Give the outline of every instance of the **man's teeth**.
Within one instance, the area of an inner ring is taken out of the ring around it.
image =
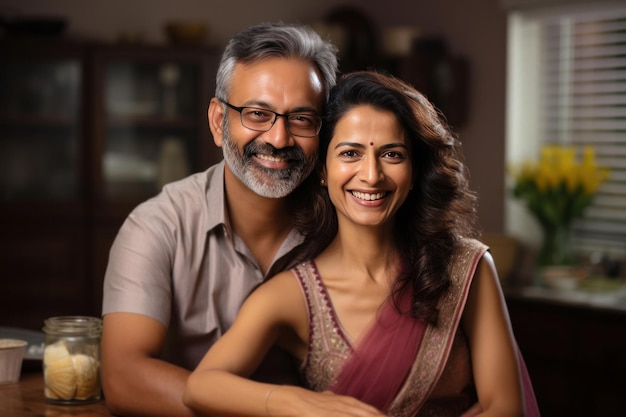
[[[370,201],[378,200],[384,197],[385,195],[386,194],[382,192],[373,194],[360,192],[356,191],[351,191],[352,195],[359,199]]]
[[[264,154],[256,154],[256,156],[260,159],[261,159],[272,162],[282,162],[285,161],[281,158],[275,156]]]

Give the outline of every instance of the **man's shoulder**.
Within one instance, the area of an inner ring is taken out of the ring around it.
[[[195,173],[176,181],[165,184],[159,193],[142,204],[159,204],[186,205],[191,201],[200,202],[198,201],[213,200],[206,197],[209,195],[214,196],[223,190],[223,167],[220,171],[220,164],[211,167],[204,171]]]
[[[206,196],[210,191],[213,195],[223,189],[223,162],[211,167],[204,171],[195,173],[176,181],[166,184],[163,188],[161,192],[157,197],[173,196],[182,197],[190,197],[195,198],[199,195]]]
[[[159,194],[139,204],[133,211],[132,215],[146,218],[163,217],[193,217],[200,220],[211,207],[221,204],[223,193],[223,164],[217,164],[204,171],[192,174],[182,179],[166,184]]]

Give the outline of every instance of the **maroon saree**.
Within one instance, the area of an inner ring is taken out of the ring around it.
[[[408,375],[421,343],[426,326],[424,321],[413,319],[409,314],[399,315],[392,302],[387,302],[381,311],[374,326],[368,331],[358,345],[368,347],[364,349],[354,349],[351,356],[345,362],[340,373],[329,388],[333,392],[358,398],[380,410],[387,410]],[[411,296],[406,292],[398,304],[403,311],[410,311]]]
[[[476,266],[488,247],[475,240],[465,239],[451,261],[452,288],[441,301],[439,325],[435,328],[405,315],[399,315],[390,303],[381,309],[377,322],[355,346],[342,328],[333,308],[332,303],[313,261],[300,264],[293,271],[299,280],[307,301],[310,329],[309,351],[300,371],[311,387],[317,391],[330,390],[339,394],[351,395],[380,409],[395,417],[431,416],[444,417],[461,416],[468,410],[476,410],[476,397],[470,363],[469,348],[459,325]],[[538,417],[539,413],[525,366],[520,354],[520,362],[527,416]],[[403,310],[408,307],[411,297],[405,297],[398,301]]]

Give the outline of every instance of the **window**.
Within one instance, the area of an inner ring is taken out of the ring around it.
[[[611,171],[610,178],[601,188],[582,219],[573,225],[573,245],[587,253],[595,252],[620,255],[626,254],[626,5],[622,4],[600,6],[593,1],[587,6],[578,4],[559,7],[511,11],[509,17],[507,132],[507,164],[512,165],[530,158],[536,158],[541,144],[554,143],[580,145],[592,144],[595,148],[598,164],[609,167]],[[506,206],[506,230],[527,243],[538,244],[542,233],[521,203],[510,199]]]

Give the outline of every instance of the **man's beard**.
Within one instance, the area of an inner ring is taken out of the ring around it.
[[[262,197],[271,198],[282,198],[294,191],[314,169],[317,153],[315,153],[307,160],[303,150],[299,147],[290,147],[282,149],[277,149],[259,139],[255,139],[244,146],[242,154],[235,143],[231,139],[228,123],[225,119],[223,126],[223,155],[226,163],[237,178],[250,189]],[[271,155],[291,163],[291,167],[287,169],[269,169],[260,165],[253,160],[255,154]]]

